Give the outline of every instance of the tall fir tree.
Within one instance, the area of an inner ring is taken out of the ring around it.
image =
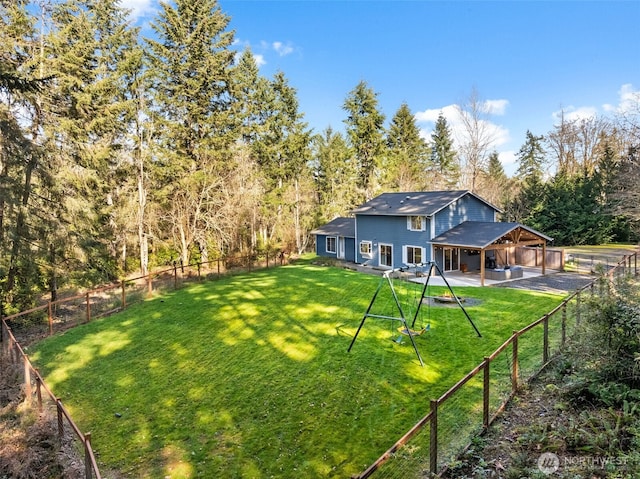
[[[233,42],[233,32],[227,30],[230,18],[223,13],[215,0],[178,0],[172,4],[163,3],[157,18],[151,25],[157,36],[146,39],[148,49],[148,71],[152,101],[152,118],[158,141],[153,180],[158,182],[157,200],[162,203],[167,220],[164,227],[171,231],[181,262],[188,263],[194,248],[204,260],[208,257],[209,236],[215,223],[214,219],[225,199],[216,193],[224,182],[230,145],[235,141],[231,104],[232,96],[231,74],[235,52],[229,48]]]
[[[379,192],[379,180],[381,173],[381,163],[385,152],[384,135],[384,125],[385,116],[379,109],[377,95],[372,88],[368,86],[366,82],[362,81],[348,94],[342,108],[347,112],[348,116],[344,121],[351,148],[358,164],[358,180],[356,184],[359,190],[361,201],[369,200]]]
[[[449,190],[457,187],[460,179],[460,167],[451,132],[446,119],[442,113],[440,113],[431,136],[431,166],[433,170],[434,183],[431,189],[436,190]]]
[[[342,134],[329,127],[314,138],[314,174],[318,206],[316,223],[321,224],[340,216],[346,216],[349,211],[357,206],[355,193],[353,187],[357,178],[357,170],[353,157],[346,141]]]
[[[384,191],[421,191],[427,189],[433,181],[429,176],[430,154],[428,145],[420,135],[420,130],[417,125],[414,117],[407,104],[403,103],[393,117],[386,136],[387,152],[384,163],[383,186]]]

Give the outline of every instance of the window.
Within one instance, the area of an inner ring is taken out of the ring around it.
[[[408,229],[411,231],[424,231],[426,228],[425,222],[426,223],[424,216],[408,216],[407,221]]]
[[[360,254],[363,256],[367,257],[371,257],[372,249],[372,245],[371,241],[361,241],[360,244]]]
[[[329,253],[336,253],[336,237],[335,237],[330,236],[326,237],[326,252]]]
[[[421,247],[409,246],[405,246],[404,255],[404,264],[418,264],[423,263],[424,257],[424,249]]]

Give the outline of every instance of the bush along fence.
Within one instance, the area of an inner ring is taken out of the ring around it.
[[[440,397],[429,402],[429,408],[425,415],[391,447],[363,472],[353,478],[363,479],[373,476],[377,478],[417,477],[433,477],[443,473],[470,444],[474,437],[486,431],[516,393],[520,385],[532,379],[541,372],[580,324],[581,306],[585,294],[604,296],[609,293],[611,284],[622,278],[638,277],[638,251],[625,257],[616,265],[584,287],[577,290],[551,311],[522,329],[514,332],[503,344]],[[479,405],[470,408],[469,403]]]
[[[20,366],[25,402],[37,405],[39,411],[43,412],[47,406],[57,415],[58,436],[60,443],[68,439],[77,441],[84,455],[84,475],[86,479],[102,479],[91,444],[91,434],[81,432],[62,403],[46,385],[40,374],[30,361],[23,345],[35,340],[121,310],[157,292],[180,288],[186,281],[210,280],[233,274],[288,264],[288,258],[284,253],[263,258],[251,256],[218,259],[210,262],[185,265],[174,263],[172,267],[134,278],[123,280],[118,283],[91,290],[84,293],[57,300],[1,319],[0,338],[0,367],[4,367],[4,363]]]

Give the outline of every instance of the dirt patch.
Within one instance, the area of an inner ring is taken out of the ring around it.
[[[61,478],[72,479],[84,478],[84,466],[75,449],[71,438],[66,436],[61,442],[58,437],[56,417],[47,410],[41,412],[25,403],[19,369],[0,358],[0,478],[25,479],[57,479]]]

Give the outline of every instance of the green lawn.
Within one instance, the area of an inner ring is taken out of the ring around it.
[[[457,295],[481,300],[481,304],[466,308],[483,335],[479,339],[459,308],[425,307],[418,324],[430,323],[431,330],[416,340],[426,367],[421,367],[408,341],[401,345],[390,340],[398,335],[390,321],[368,319],[350,354],[346,351],[380,278],[338,268],[315,266],[306,260],[292,265],[195,285],[132,306],[122,313],[86,324],[44,341],[30,350],[31,357],[84,431],[92,431],[92,441],[102,468],[140,478],[251,477],[348,477],[363,470],[428,411],[430,399],[438,397],[518,329],[535,320],[560,302],[560,296],[500,288],[456,288]],[[431,287],[430,294],[439,295],[444,288]],[[376,308],[390,303],[383,295]],[[462,408],[477,408],[477,404],[460,404]]]

